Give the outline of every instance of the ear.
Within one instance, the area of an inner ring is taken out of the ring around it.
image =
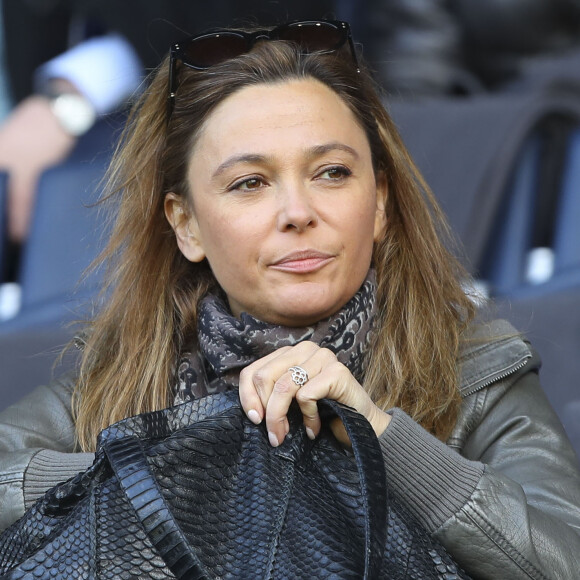
[[[205,257],[205,253],[200,238],[198,223],[195,217],[188,212],[183,197],[171,192],[166,194],[164,202],[164,210],[167,219],[175,233],[178,246],[185,258],[192,262],[201,262]]]
[[[386,206],[388,192],[388,188],[386,176],[382,174],[377,175],[376,190],[376,210],[374,226],[374,241],[377,242],[381,240],[384,234],[387,225]]]

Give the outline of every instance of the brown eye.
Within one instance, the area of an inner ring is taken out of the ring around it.
[[[251,178],[247,178],[243,180],[237,182],[232,186],[231,190],[236,190],[249,191],[258,189],[264,185],[263,179],[256,177]]]
[[[340,166],[332,167],[325,169],[321,174],[320,172],[319,177],[323,179],[334,180],[339,180],[349,176],[352,173],[346,167]]]
[[[254,189],[260,186],[261,182],[257,179],[254,179],[256,178],[245,181],[241,186],[242,188],[249,189]]]

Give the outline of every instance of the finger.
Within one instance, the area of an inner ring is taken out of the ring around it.
[[[239,381],[239,392],[240,402],[244,411],[250,420],[256,424],[260,423],[265,415],[266,406],[272,389],[274,384],[274,380],[270,379],[267,370],[263,370],[270,362],[280,356],[292,347],[283,347],[247,366],[240,372]]]
[[[335,417],[330,423],[330,427],[332,431],[334,436],[343,446],[348,448],[352,448],[351,442],[345,427],[342,421],[339,417]]]
[[[318,394],[314,395],[305,392],[303,393],[299,392],[296,398],[301,410],[304,425],[307,436],[312,440],[316,438],[320,432],[321,424],[317,401],[325,396],[318,397]]]
[[[337,361],[332,366],[327,368],[318,376],[307,384],[307,388],[301,389],[296,396],[297,400],[303,411],[305,427],[310,426],[314,434],[318,434],[316,428],[319,423],[319,419],[313,415],[313,409],[309,405],[310,401],[326,398],[334,400],[354,409],[368,420],[378,438],[385,431],[392,417],[375,405],[369,395],[344,365]],[[346,446],[350,446],[350,441],[341,420],[337,418],[330,425],[336,439]]]
[[[293,398],[297,397],[302,389],[309,384],[311,378],[302,386],[293,380],[291,366],[275,382],[266,407],[266,424],[271,441],[281,443],[288,432],[281,428]],[[305,371],[308,377],[319,375],[323,367],[336,360],[335,355],[328,350],[317,347],[308,349],[312,354],[301,363],[292,365]],[[317,409],[315,401],[306,406],[310,419],[307,427],[316,429],[309,436],[315,435],[320,429]],[[285,358],[283,362],[288,363],[289,358]],[[290,353],[294,357],[296,352]]]
[[[349,388],[361,388],[347,368],[333,357],[322,365],[320,372],[316,375],[302,388],[297,392],[296,399],[302,412],[304,425],[308,436],[313,439],[320,433],[321,423],[317,402],[322,399],[327,398],[339,400],[345,398],[345,392]]]
[[[266,409],[276,382],[296,361],[306,358],[313,352],[320,348],[317,345],[307,340],[292,347],[283,347],[251,364],[240,373],[240,399],[244,410],[253,423],[258,423],[265,417]],[[286,434],[277,430],[278,440],[281,441]],[[285,415],[289,406],[289,400],[283,414]]]
[[[287,416],[288,410],[292,401],[300,387],[292,379],[292,371],[286,370],[279,379],[275,381],[270,397],[266,406],[266,425],[270,442],[275,447],[282,443],[288,432],[288,423]]]

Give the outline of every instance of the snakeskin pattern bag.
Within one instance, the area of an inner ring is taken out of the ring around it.
[[[422,530],[386,488],[383,461],[378,442],[367,420],[349,409],[328,401],[319,402],[325,425],[337,414],[342,420],[352,441],[353,453],[345,453],[326,426],[314,442],[305,437],[300,410],[294,406],[289,410],[290,433],[279,448],[270,447],[264,427],[252,424],[242,412],[236,391],[224,392],[158,412],[147,413],[121,421],[100,433],[95,463],[89,470],[47,492],[27,513],[0,536],[0,578],[133,579],[331,579],[443,579],[466,578],[443,549]]]

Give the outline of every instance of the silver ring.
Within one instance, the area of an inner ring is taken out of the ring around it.
[[[299,366],[293,366],[288,369],[292,374],[291,376],[292,380],[299,388],[303,386],[309,379],[307,372],[303,368]]]

